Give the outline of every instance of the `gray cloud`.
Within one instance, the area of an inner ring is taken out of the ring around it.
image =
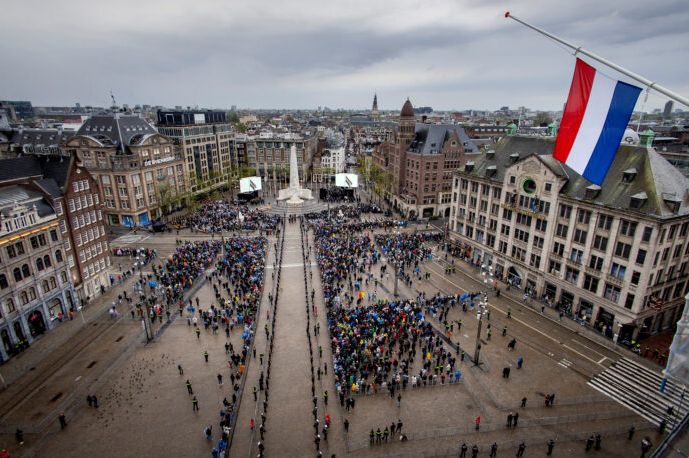
[[[398,109],[408,95],[416,105],[431,105],[439,109],[492,108],[506,105],[558,110],[566,97],[574,61],[571,54],[528,29],[502,17],[504,1],[448,0],[349,1],[330,5],[312,0],[293,0],[279,4],[266,0],[251,2],[210,0],[146,1],[125,0],[101,6],[85,0],[69,0],[56,5],[29,0],[3,5],[4,27],[0,32],[0,98],[30,99],[36,104],[107,104],[111,88],[120,102],[174,105],[310,108],[320,105],[351,108],[367,108],[375,90],[384,109]],[[615,0],[581,0],[576,2],[535,0],[525,5],[513,0],[513,14],[589,48],[682,93],[688,94],[689,9],[684,1],[669,0],[649,7],[647,2]],[[654,97],[649,103],[663,104],[663,97]]]

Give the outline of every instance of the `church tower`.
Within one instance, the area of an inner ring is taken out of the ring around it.
[[[399,126],[397,137],[397,146],[394,176],[396,190],[400,194],[405,192],[406,162],[406,153],[415,136],[415,116],[413,106],[408,98],[402,108],[400,113]]]
[[[372,104],[371,116],[374,121],[378,121],[380,117],[377,101],[377,94],[374,94],[373,105]]]

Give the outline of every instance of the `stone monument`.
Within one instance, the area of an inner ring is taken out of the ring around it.
[[[312,200],[312,192],[308,189],[301,188],[299,182],[299,175],[296,151],[296,146],[292,144],[290,154],[290,179],[288,188],[280,190],[277,200],[281,201],[286,200],[287,205],[292,206],[302,205],[303,200]]]

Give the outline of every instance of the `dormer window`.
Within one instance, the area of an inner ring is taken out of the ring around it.
[[[496,175],[497,171],[497,167],[495,165],[491,165],[486,168],[486,176],[490,177]]]
[[[585,198],[588,200],[592,200],[594,199],[600,194],[601,188],[600,186],[594,184],[589,186],[588,186],[585,191]]]
[[[475,163],[472,161],[468,161],[465,165],[465,172],[470,172],[474,170]]]
[[[495,155],[495,151],[493,150],[488,150],[486,153],[486,157],[489,159],[494,159]]]
[[[636,177],[637,173],[637,169],[635,168],[631,168],[626,170],[623,172],[622,182],[625,183],[631,183]]]
[[[512,162],[516,162],[519,158],[519,153],[512,153],[510,156],[510,158]]]
[[[641,192],[631,196],[630,201],[630,208],[635,209],[639,209],[647,202],[648,198],[646,193],[645,192]]]
[[[675,193],[670,194],[668,193],[662,193],[663,200],[668,207],[672,213],[676,213],[679,211],[682,201]]]

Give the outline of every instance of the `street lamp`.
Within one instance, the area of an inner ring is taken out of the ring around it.
[[[484,263],[481,266],[481,276],[482,274],[485,290],[479,294],[481,294],[481,300],[479,301],[477,313],[478,324],[476,340],[474,361],[475,365],[480,365],[479,356],[480,356],[481,344],[480,338],[482,329],[483,319],[489,316],[488,295],[487,291],[492,283],[493,273],[493,267]]]
[[[143,304],[144,311],[143,315],[143,322],[144,328],[146,335],[147,341],[153,340],[152,325],[150,318],[150,312],[148,304],[148,298],[146,294],[145,283],[143,276],[143,249],[139,249],[137,252],[136,261],[135,265],[139,267],[139,275],[141,291],[141,295]]]
[[[485,292],[480,293],[482,296],[478,306],[477,314],[478,324],[477,332],[475,349],[474,360],[475,365],[480,365],[479,359],[481,347],[481,342],[480,340],[484,316],[486,316],[488,312],[487,292],[483,291]]]

